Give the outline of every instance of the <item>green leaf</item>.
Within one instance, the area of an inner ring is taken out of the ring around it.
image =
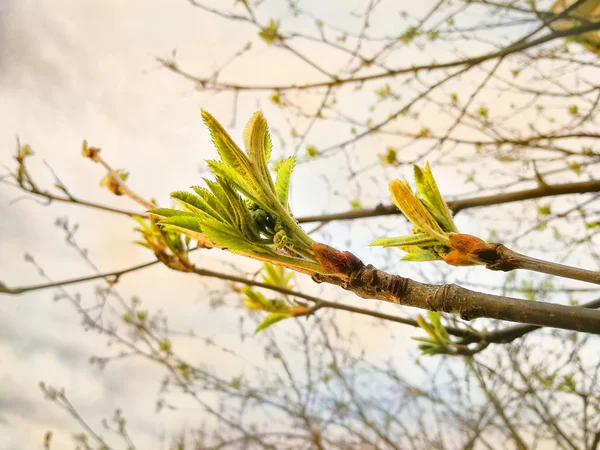
[[[418,191],[421,195],[428,210],[434,217],[443,230],[447,232],[458,232],[446,203],[443,199],[432,173],[428,162],[424,170],[414,164],[414,176]]]
[[[546,204],[539,207],[538,208],[538,213],[541,215],[550,215],[551,213],[551,209],[550,205]]]
[[[420,246],[425,244],[430,245],[436,244],[437,240],[424,233],[418,233],[418,234],[403,236],[387,238],[381,238],[369,244],[371,246],[381,246],[385,247],[404,246],[409,245]]]
[[[390,189],[393,201],[396,205],[410,221],[413,225],[417,227],[423,232],[428,234],[436,239],[441,243],[447,245],[449,241],[447,236],[438,223],[428,210],[412,191],[406,181],[394,180],[390,183]]]
[[[207,206],[205,202],[199,197],[194,194],[188,192],[180,191],[175,192],[171,193],[171,198],[175,199],[181,206],[184,210],[196,214],[207,213]]]
[[[428,335],[430,336],[432,340],[439,344],[441,343],[441,341],[439,337],[436,333],[434,328],[420,315],[418,315],[417,318],[417,322],[420,327],[427,332]]]
[[[411,336],[411,340],[422,342],[433,345],[439,345],[438,341],[430,338],[412,337]]]
[[[438,255],[433,252],[429,250],[421,250],[419,251],[411,252],[404,256],[401,260],[408,261],[419,262],[436,261],[442,259]]]
[[[243,200],[232,188],[226,180],[218,178],[218,184],[222,187],[224,195],[227,197],[228,207],[234,221],[231,225],[238,230],[247,238],[253,241],[260,240],[260,235],[250,214]]]
[[[315,158],[317,157],[319,153],[316,147],[311,145],[309,146],[307,146],[306,151],[307,155],[311,158]]]
[[[202,187],[198,186],[192,186],[192,188],[196,194],[204,201],[205,205],[205,212],[210,215],[214,217],[221,217],[225,222],[229,221],[227,219],[228,215],[227,211],[221,204],[215,195],[210,191]],[[205,179],[206,184],[215,182]]]
[[[158,223],[161,225],[167,225],[184,229],[186,229],[202,233],[200,225],[200,220],[199,216],[191,216],[179,215],[177,216],[173,216],[163,219]]]
[[[163,219],[158,223],[163,226],[166,231],[174,231],[183,233],[195,240],[205,240],[200,226],[198,217],[180,216],[173,216]]]
[[[291,316],[289,314],[279,313],[273,313],[266,317],[260,325],[256,328],[255,333],[255,334],[268,328],[274,324]]]
[[[161,217],[184,216],[196,216],[193,213],[185,211],[175,209],[171,208],[157,208],[149,211],[147,213]]]
[[[234,218],[230,210],[228,203],[228,198],[225,193],[223,187],[218,182],[205,179],[204,180],[210,191],[203,193],[199,190],[195,190],[215,212],[217,215],[209,214],[217,219],[217,216],[222,217],[224,222],[231,224],[234,222]]]
[[[276,190],[277,196],[282,206],[287,210],[289,210],[288,205],[289,190],[291,174],[294,168],[296,161],[295,157],[290,157],[283,162],[279,168],[277,175],[276,186]]]
[[[208,238],[222,247],[234,252],[265,252],[267,250],[249,241],[236,229],[226,225],[209,217],[206,218],[199,221],[202,231]]]
[[[441,323],[440,314],[437,312],[432,311],[428,311],[428,316],[434,328],[436,334],[441,341],[445,344],[450,343],[450,339],[448,334],[445,328]]]
[[[380,158],[385,164],[392,165],[397,162],[397,150],[391,147],[387,147],[387,153],[384,155],[380,155]]]
[[[251,199],[261,206],[261,208],[272,213],[272,215],[275,211],[267,194],[270,188],[262,186],[260,181],[252,174],[248,177],[242,177],[231,167],[221,162],[215,161],[206,161],[211,171],[218,177],[225,179],[239,190],[242,194]]]
[[[578,175],[581,175],[582,172],[581,167],[577,162],[573,162],[569,164],[570,169]]]
[[[208,161],[208,165],[213,173],[226,179],[233,184],[237,186],[241,192],[258,202],[260,200],[265,203],[267,199],[264,192],[269,190],[268,183],[261,183],[262,176],[262,172],[256,170],[256,163],[253,167],[249,158],[235,143],[218,121],[211,115],[207,112],[203,110],[202,115],[206,125],[209,129],[215,145],[223,162]],[[260,150],[264,158],[264,148]]]
[[[261,29],[261,31],[257,34],[268,44],[272,44],[277,40],[281,39],[281,35],[278,32],[280,21],[275,21],[271,19],[268,25]]]
[[[242,293],[246,294],[245,303],[246,308],[253,310],[262,310],[269,311],[270,306],[267,299],[260,293],[253,290],[249,286],[242,289]]]
[[[284,288],[291,289],[292,287],[289,283],[289,281],[293,275],[293,273],[286,274],[284,268],[281,266],[276,266],[265,262],[264,267],[265,274],[263,274],[263,279],[265,283]]]
[[[263,275],[263,279],[265,283],[270,284],[276,286],[281,286],[281,276],[284,269],[280,266],[275,266],[266,262],[263,267],[267,275]]]
[[[272,192],[276,191],[268,167],[268,163],[271,155],[272,143],[269,135],[267,122],[262,113],[260,111],[253,114],[246,126],[243,135],[244,145],[249,156],[250,162],[254,170],[255,174],[260,175],[264,183],[270,187]]]

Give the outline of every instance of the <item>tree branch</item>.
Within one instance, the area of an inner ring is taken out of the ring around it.
[[[266,289],[285,295],[304,299],[314,303],[319,309],[328,308],[351,312],[418,328],[420,327],[416,320],[387,314],[330,301],[289,289],[237,276],[190,266],[183,270],[158,259],[156,260],[121,270],[55,282],[36,285],[12,288],[6,286],[0,282],[0,294],[19,295],[29,292],[82,283],[99,279],[113,279],[115,284],[122,275],[134,272],[162,262],[170,268],[177,271],[188,271],[204,277],[210,277]],[[447,332],[455,337],[460,337],[469,342],[478,342],[482,337],[476,332],[462,328],[446,327]]]
[[[98,279],[114,278],[115,283],[123,275],[143,269],[161,262],[158,259],[153,261],[138,265],[122,270],[105,273],[55,282],[22,287],[10,288],[0,282],[0,294],[17,295],[23,294],[29,292],[46,289],[57,287],[61,287],[74,284],[77,284]]]
[[[476,57],[452,61],[446,63],[428,64],[391,70],[375,74],[349,78],[345,78],[313,83],[282,85],[243,85],[232,83],[214,83],[210,87],[215,90],[253,91],[272,90],[278,91],[295,90],[304,90],[316,88],[333,87],[353,83],[359,83],[392,77],[403,74],[444,69],[463,66],[472,67],[492,59],[501,58],[515,53],[519,53],[528,49],[559,38],[577,35],[600,29],[600,23],[592,23],[560,31],[555,31],[539,38],[518,45],[510,44],[500,50]],[[179,75],[203,87],[207,86],[208,79],[200,78],[182,71],[173,61],[158,60],[166,68]]]
[[[489,333],[483,336],[484,341],[490,344],[504,344],[509,343],[533,331],[540,329],[541,327],[533,325],[518,325],[509,327]],[[580,305],[581,308],[596,309],[600,308],[600,298],[593,301]],[[461,343],[467,345],[478,341],[478,339],[474,340],[470,337],[462,340]]]
[[[475,292],[453,284],[439,285],[439,286],[420,283],[397,275],[391,275],[370,265],[362,267],[354,276],[347,278],[331,275],[314,274],[312,278],[317,282],[325,282],[339,286],[363,298],[381,300],[431,311],[441,311],[458,315],[466,321],[481,317],[548,327],[600,334],[600,312],[579,307],[572,307],[541,302],[536,302]]]
[[[600,272],[592,271],[588,270],[542,260],[524,255],[507,248],[501,244],[491,244],[489,245],[495,247],[485,255],[479,255],[486,263],[487,268],[493,270],[511,271],[517,269],[523,269],[565,278],[597,284],[600,284]]]
[[[600,180],[591,180],[591,181],[550,185],[541,185],[535,188],[519,191],[486,196],[482,196],[449,201],[447,202],[448,206],[455,214],[460,211],[466,209],[501,204],[546,197],[580,193],[600,192]],[[298,220],[300,223],[315,222],[326,222],[338,220],[351,220],[397,214],[401,214],[401,211],[394,205],[380,205],[371,209],[352,210],[338,213],[300,217]]]

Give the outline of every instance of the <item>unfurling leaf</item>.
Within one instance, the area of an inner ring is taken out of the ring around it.
[[[275,188],[267,165],[270,158],[272,146],[271,139],[268,132],[268,126],[266,120],[261,112],[255,112],[245,127],[243,137],[244,145],[249,156],[250,162],[254,169],[255,173],[260,174],[263,182],[268,185],[272,192]]]
[[[114,175],[110,172],[105,175],[101,180],[100,185],[107,188],[114,194],[119,196],[123,195],[123,191],[121,187],[120,182],[121,181],[126,181],[129,175],[127,171],[119,169],[113,172],[120,178],[120,180],[116,179]]]
[[[277,173],[276,188],[277,195],[281,204],[284,208],[288,209],[288,202],[290,182],[291,174],[295,165],[296,159],[293,157],[288,158],[281,164]]]
[[[263,28],[258,34],[267,44],[272,44],[278,40],[282,39],[282,36],[278,32],[280,21],[275,21],[271,19],[268,25]]]
[[[421,230],[442,243],[447,244],[448,238],[437,222],[426,208],[411,190],[407,182],[403,181],[395,180],[390,183],[390,189],[394,203],[413,224]]]
[[[289,282],[293,275],[293,271],[287,274],[286,275],[285,270],[282,266],[277,266],[267,263],[265,263],[263,267],[265,272],[262,277],[264,282],[271,285],[281,287],[287,289],[291,289],[292,287]]]
[[[319,153],[316,147],[311,145],[312,146],[307,146],[306,151],[307,155],[311,158],[315,158],[317,157]]]
[[[417,262],[423,262],[436,261],[441,258],[434,252],[430,250],[415,250],[417,251],[412,251],[405,255],[402,260],[406,261]]]
[[[90,147],[89,148],[86,140],[84,140],[82,146],[82,156],[89,158],[95,161],[97,161],[97,155],[100,151],[100,149],[98,148]]]
[[[255,334],[268,328],[274,324],[282,320],[286,319],[290,317],[290,313],[273,313],[266,317],[256,329]]]
[[[397,247],[405,246],[409,246],[432,245],[437,243],[437,240],[424,233],[419,233],[417,234],[397,237],[387,238],[381,238],[371,243],[370,246]]]
[[[21,163],[26,157],[34,154],[31,148],[28,144],[27,144],[20,146],[15,157],[16,160]]]
[[[428,162],[424,170],[416,165],[414,167],[414,176],[417,187],[417,191],[426,205],[428,210],[434,217],[443,230],[447,232],[459,232],[454,224],[450,211],[442,197],[432,173]]]

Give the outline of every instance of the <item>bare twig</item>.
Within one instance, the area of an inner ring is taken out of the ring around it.
[[[573,279],[600,285],[600,272],[592,271],[534,258],[521,254],[509,249],[501,244],[489,244],[490,251],[485,251],[478,255],[482,260],[486,262],[486,267],[492,270],[496,270],[509,271],[517,269],[523,269],[565,278]]]
[[[519,191],[486,196],[482,196],[448,201],[447,204],[454,213],[467,209],[479,207],[490,206],[552,196],[582,193],[600,192],[600,180],[593,180],[582,182],[570,183],[539,186],[535,188]],[[301,223],[314,222],[326,222],[338,220],[352,220],[362,218],[366,218],[397,214],[401,214],[401,211],[394,205],[381,205],[371,209],[351,210],[346,212],[302,217],[297,220]]]

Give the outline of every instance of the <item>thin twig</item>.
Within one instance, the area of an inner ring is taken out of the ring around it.
[[[486,267],[493,270],[497,270],[508,271],[518,269],[523,269],[551,275],[600,285],[600,272],[592,271],[538,259],[527,256],[514,251],[500,244],[494,246],[493,254]],[[486,261],[488,256],[486,255]]]
[[[594,180],[582,182],[570,183],[539,186],[535,188],[519,191],[486,196],[481,196],[448,201],[447,203],[449,207],[455,214],[460,211],[472,208],[496,205],[552,196],[582,193],[600,192],[600,180]],[[297,220],[301,223],[314,222],[326,222],[338,220],[351,220],[397,214],[401,214],[401,211],[394,205],[381,205],[371,209],[351,210],[346,212],[302,217]]]

